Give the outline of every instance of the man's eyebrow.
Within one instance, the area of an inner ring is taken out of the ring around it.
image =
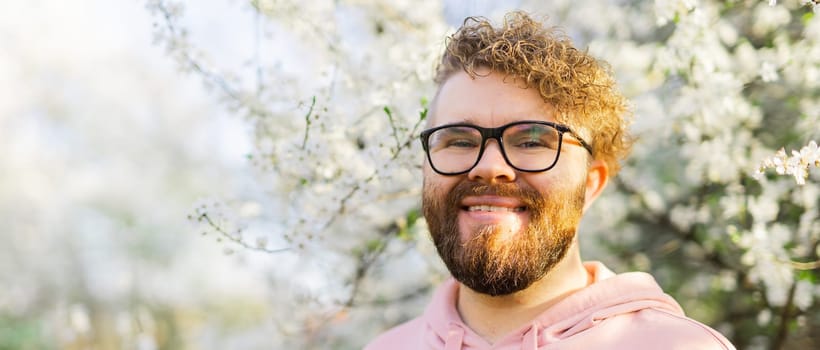
[[[453,134],[472,134],[476,129],[461,126],[459,127],[452,127],[447,129],[448,133]]]
[[[467,117],[461,120],[459,120],[451,121],[446,123],[435,125],[429,125],[430,128],[452,125],[464,124],[467,125],[479,126],[475,121],[475,119],[471,117]]]
[[[465,124],[478,125],[475,117],[470,115],[470,116],[463,117],[459,120],[448,123],[449,124]]]

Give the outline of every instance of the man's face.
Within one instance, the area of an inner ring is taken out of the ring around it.
[[[549,171],[537,173],[518,172],[507,164],[496,141],[489,140],[478,164],[465,175],[443,176],[433,171],[426,161],[424,167],[423,209],[434,242],[445,264],[456,279],[474,291],[491,295],[504,295],[525,289],[548,273],[563,257],[572,243],[584,207],[587,152],[571,136],[565,135],[558,163]],[[543,101],[536,90],[523,88],[519,82],[495,72],[472,79],[464,72],[452,76],[442,85],[432,112],[431,127],[455,123],[468,123],[484,127],[497,127],[519,120],[555,121],[552,108]]]

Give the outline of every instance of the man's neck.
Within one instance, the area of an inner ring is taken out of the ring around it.
[[[543,278],[524,290],[508,295],[495,297],[485,294],[478,293],[462,285],[459,289],[457,304],[457,308],[462,319],[470,328],[490,343],[495,343],[510,332],[522,326],[567,296],[591,283],[591,279],[581,261],[576,241],[570,248],[565,257]]]

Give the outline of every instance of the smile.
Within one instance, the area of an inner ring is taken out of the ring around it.
[[[521,212],[526,209],[523,207],[517,207],[513,208],[509,207],[494,206],[488,205],[476,205],[474,206],[470,206],[466,208],[467,211],[472,212],[482,211],[485,212]]]

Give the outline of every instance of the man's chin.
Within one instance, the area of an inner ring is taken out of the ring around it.
[[[473,292],[494,297],[498,297],[510,295],[526,289],[543,276],[542,274],[540,277],[526,277],[520,276],[517,278],[510,278],[503,280],[496,280],[492,282],[487,279],[463,280],[456,279],[462,284]]]
[[[493,237],[486,237],[493,241],[498,242],[510,241],[517,238],[527,226],[528,218],[524,215],[516,213],[507,213],[510,215],[492,215],[476,214],[468,212],[462,212],[459,216],[459,231],[461,242],[465,243],[479,238],[483,235],[490,235]]]

